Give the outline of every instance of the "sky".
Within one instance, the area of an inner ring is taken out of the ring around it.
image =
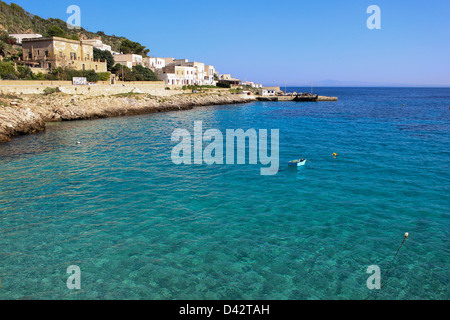
[[[170,0],[166,1],[140,0],[129,1],[55,0],[13,0],[27,11],[43,18],[59,18],[65,21],[71,16],[66,12],[69,5],[78,5],[81,10],[81,27],[92,32],[103,31],[107,34],[127,37],[144,45],[151,50],[149,56],[182,58],[214,65],[219,73],[229,73],[236,78],[271,85],[291,86],[310,84],[405,86],[450,86],[450,0],[416,0],[412,1],[398,0],[279,0],[275,1],[261,0]],[[370,30],[367,26],[367,21],[371,15],[367,13],[367,8],[372,5],[380,7],[381,29]]]

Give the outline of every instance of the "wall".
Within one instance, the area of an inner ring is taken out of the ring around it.
[[[132,92],[144,93],[161,96],[169,96],[180,93],[179,88],[171,86],[171,90],[165,90],[166,86],[163,81],[153,82],[132,82],[118,83],[114,85],[110,85],[109,82],[100,82],[95,85],[87,85],[83,86],[79,85],[74,85],[69,81],[0,81],[0,93],[5,94],[9,93],[18,95],[27,94],[42,94],[46,87],[59,88],[61,92],[68,94],[73,94],[95,96],[116,94]]]

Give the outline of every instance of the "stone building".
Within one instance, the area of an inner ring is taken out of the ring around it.
[[[106,61],[94,60],[93,53],[93,45],[86,42],[56,37],[46,38],[22,39],[23,55],[23,63],[32,68],[36,68],[42,70],[49,70],[60,67],[65,68],[69,68],[77,70],[93,70],[96,72],[107,72],[107,65]]]

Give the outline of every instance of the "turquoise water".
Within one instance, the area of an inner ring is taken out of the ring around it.
[[[201,107],[194,110],[77,122],[49,124],[45,133],[16,138],[12,143],[0,145],[0,299],[363,299],[368,296],[366,268],[371,265],[379,265],[383,273],[388,267],[406,232],[411,234],[398,255],[386,284],[378,295],[378,299],[449,299],[450,127],[450,89],[317,88],[319,94],[340,96],[338,102],[304,103],[282,103],[258,102],[242,105]],[[280,129],[280,172],[274,176],[260,176],[261,165],[173,165],[170,156],[174,144],[170,139],[174,128],[185,128],[192,132],[194,121],[203,121],[203,129]],[[81,269],[81,290],[68,290],[66,268],[77,264]],[[302,156],[308,159],[307,165],[299,170],[288,170],[286,162]],[[335,159],[330,155],[334,152],[340,155]]]

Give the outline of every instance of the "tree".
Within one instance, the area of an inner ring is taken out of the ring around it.
[[[102,60],[107,62],[107,70],[111,72],[115,63],[114,59],[110,51],[102,50],[99,49],[94,47],[93,55],[95,60]]]
[[[45,37],[56,37],[67,38],[67,34],[66,33],[63,29],[58,26],[54,25],[50,26],[49,26],[46,33],[45,32]]]
[[[76,34],[72,34],[74,35],[68,36],[68,39],[80,41],[80,39],[78,35]]]
[[[152,70],[141,65],[138,65],[133,68],[133,73],[136,81],[158,81],[158,77],[157,76]]]
[[[125,54],[134,54],[146,56],[151,51],[144,46],[139,43],[126,39],[123,39],[120,46],[120,51]]]
[[[5,57],[8,53],[8,47],[6,43],[2,41],[0,41],[0,56]]]
[[[3,79],[11,80],[15,80],[19,79],[17,77],[15,68],[13,63],[11,62],[6,62],[2,61],[1,63],[0,61],[0,77]]]

